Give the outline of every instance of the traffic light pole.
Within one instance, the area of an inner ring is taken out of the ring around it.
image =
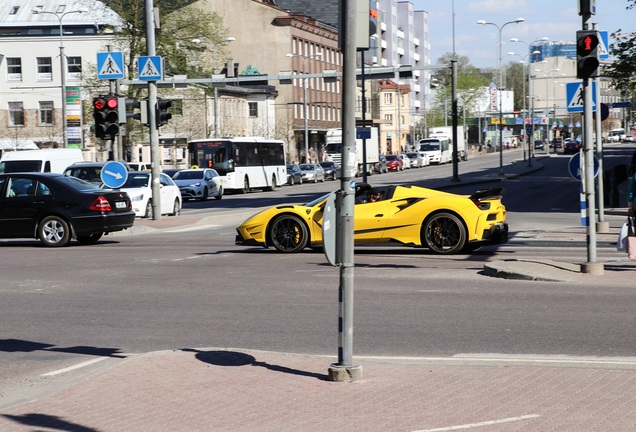
[[[155,81],[148,81],[148,103],[149,107],[148,112],[149,129],[151,152],[152,182],[152,198],[153,220],[161,220],[160,185],[160,156],[157,123],[156,119],[157,115],[156,109],[154,109],[157,105],[157,85]],[[155,29],[153,5],[153,0],[145,0],[146,36],[148,57],[156,55],[155,40]]]
[[[596,199],[594,179],[594,171],[593,112],[593,88],[592,84],[593,80],[589,77],[583,77],[584,117],[584,122],[583,173],[582,178],[586,200],[587,248],[587,262],[581,264],[581,272],[599,275],[604,273],[604,264],[597,262],[596,235]],[[588,22],[592,14],[589,5],[589,1],[581,0],[582,29],[587,30]],[[577,36],[577,46],[579,43]]]

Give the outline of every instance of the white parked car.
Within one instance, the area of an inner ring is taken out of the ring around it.
[[[428,166],[431,164],[429,155],[425,152],[420,151],[419,153],[422,158],[422,166]]]
[[[409,157],[405,154],[399,154],[398,157],[402,160],[403,164],[403,169],[410,169],[411,167],[411,161]]]
[[[180,171],[174,175],[173,179],[179,188],[184,199],[193,199],[206,200],[210,197],[217,199],[221,199],[223,195],[222,179],[216,170],[209,168],[202,168],[198,169],[185,169]]]
[[[130,196],[133,209],[138,217],[153,218],[151,177],[152,173],[148,171],[134,171],[128,173],[128,179],[120,189],[126,192]],[[172,216],[179,215],[182,207],[182,198],[178,187],[167,174],[160,173],[160,196],[161,214],[168,214]]]
[[[424,161],[424,159],[421,153],[417,152],[410,152],[406,154],[408,157],[410,161],[412,167],[419,168],[425,166]]]

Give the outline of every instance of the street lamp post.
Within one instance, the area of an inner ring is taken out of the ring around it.
[[[549,41],[549,37],[542,37],[542,38],[535,40],[528,44],[528,43],[517,38],[511,38],[510,41],[514,43],[521,43],[527,46],[527,54],[522,57],[521,55],[513,53],[509,53],[509,55],[515,55],[520,57],[523,59],[525,76],[524,81],[524,112],[525,110],[526,102],[525,87],[526,79],[528,82],[528,104],[532,105],[530,100],[531,90],[530,72],[529,68],[532,61],[531,60],[526,63],[526,59],[532,55],[541,53],[537,50],[530,52],[530,47],[537,42],[545,42]],[[528,137],[527,130],[527,124],[524,117],[524,133],[527,139],[528,149],[528,166],[532,166],[533,146],[533,140]],[[534,116],[530,116],[532,128],[535,128],[532,120]],[[524,150],[524,161],[525,159],[525,148]],[[526,66],[528,69],[526,72]]]
[[[309,144],[308,121],[308,115],[307,90],[307,80],[306,76],[303,76],[303,99],[304,135],[305,158],[305,162],[309,164]],[[303,70],[303,74],[306,75],[306,58],[311,58],[322,57],[322,52],[314,54],[307,57],[299,54],[287,54],[287,57],[291,58],[296,57],[302,59]]]
[[[59,49],[60,53],[61,90],[62,125],[63,145],[65,149],[68,145],[68,139],[66,105],[66,80],[65,59],[63,37],[63,18],[67,15],[75,13],[83,13],[88,12],[88,8],[82,7],[76,10],[60,13],[45,11],[38,9],[34,9],[31,11],[35,14],[49,14],[55,16],[59,22],[60,45]]]
[[[507,22],[500,26],[494,23],[483,20],[477,21],[477,24],[484,25],[490,25],[495,26],[498,30],[499,35],[498,50],[498,72],[499,104],[499,127],[500,131],[499,138],[500,168],[499,174],[504,175],[503,166],[503,126],[502,128],[503,120],[502,93],[503,82],[502,71],[502,30],[508,25],[526,21],[524,18],[518,18],[513,21]]]
[[[213,109],[214,113],[214,138],[218,138],[219,121],[218,120],[218,107],[219,109],[218,100],[218,87],[214,84],[214,105]],[[233,41],[236,39],[233,37],[228,37],[220,41],[212,44],[213,50],[213,76],[217,73],[216,63],[217,45],[224,43],[228,43]],[[206,125],[206,137],[207,135],[207,123]]]

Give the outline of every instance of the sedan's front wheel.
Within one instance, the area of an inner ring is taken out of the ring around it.
[[[422,244],[435,253],[440,254],[451,254],[458,253],[465,247],[467,232],[462,222],[456,215],[445,212],[440,212],[430,217],[423,226],[422,231]]]
[[[276,249],[281,252],[290,253],[301,252],[307,245],[309,240],[309,236],[307,228],[300,218],[292,215],[282,215],[272,221],[269,235],[270,239],[270,244]]]
[[[62,247],[67,245],[70,240],[70,229],[68,223],[60,217],[56,216],[48,216],[42,220],[38,227],[38,237],[43,244],[48,247]]]

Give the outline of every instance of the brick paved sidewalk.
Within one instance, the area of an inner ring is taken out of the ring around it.
[[[636,359],[513,358],[501,359],[492,358],[408,359],[354,358],[363,367],[363,380],[353,383],[327,382],[327,371],[334,358],[241,350],[183,350],[159,352],[130,358],[92,378],[39,400],[0,411],[0,431],[36,431],[106,432],[123,431],[231,431],[235,432],[328,431],[417,431],[421,432],[463,430],[496,432],[525,431],[634,431],[636,419]]]

